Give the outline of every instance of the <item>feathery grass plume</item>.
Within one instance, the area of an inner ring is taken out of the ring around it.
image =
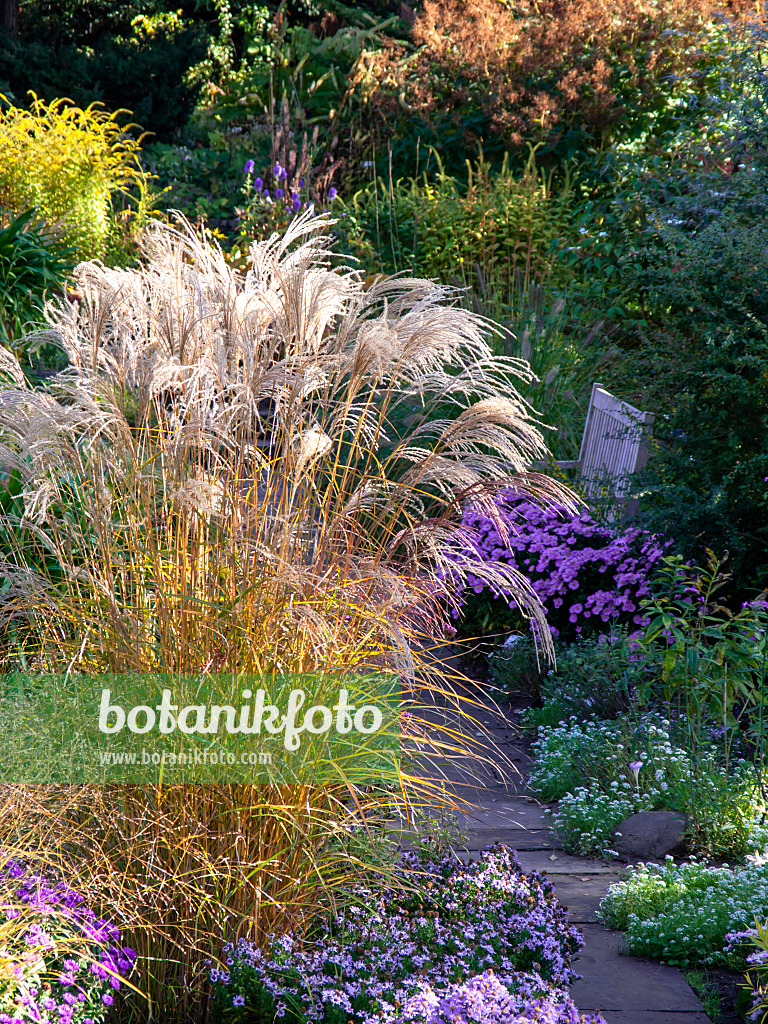
[[[568,491],[525,468],[546,453],[541,431],[511,382],[530,374],[525,362],[492,355],[490,323],[452,304],[453,291],[425,280],[379,279],[367,290],[355,270],[330,270],[324,232],[330,220],[308,214],[296,219],[284,236],[253,244],[247,274],[228,266],[219,247],[197,237],[189,223],[150,226],[138,269],[120,270],[83,262],[73,274],[78,300],[48,303],[46,340],[62,346],[71,364],[39,391],[29,389],[10,356],[2,356],[8,385],[0,388],[0,462],[8,468],[3,505],[0,616],[6,663],[64,672],[274,673],[394,670],[404,679],[403,707],[417,709],[426,689],[451,697],[446,679],[419,669],[419,647],[443,636],[454,580],[466,572],[501,587],[535,620],[544,617],[528,581],[507,566],[485,565],[464,545],[463,563],[445,556],[468,502],[493,509],[492,496],[510,485],[544,500],[569,503]],[[331,906],[366,860],[342,841],[352,822],[364,826],[396,805],[438,799],[440,785],[395,767],[376,790],[354,786],[333,763],[319,763],[310,785],[89,789],[76,800],[54,787],[25,821],[52,814],[66,822],[83,867],[107,892],[139,957],[140,984],[160,1016],[173,1005],[176,1019],[195,1019],[206,982],[200,965],[224,933],[260,937],[273,928],[302,930],[317,908]],[[462,746],[458,730],[428,740],[434,756],[449,756]]]

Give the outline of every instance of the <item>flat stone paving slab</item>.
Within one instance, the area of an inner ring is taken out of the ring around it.
[[[548,829],[550,824],[547,808],[536,802],[522,797],[517,798],[502,796],[482,799],[477,806],[465,808],[455,816],[462,826],[471,827],[475,825],[512,829]]]
[[[551,851],[556,852],[559,848],[557,838],[548,830],[528,830],[495,828],[474,830],[467,827],[463,832],[465,838],[462,842],[463,848],[472,851],[479,852],[496,843],[501,843],[514,849],[519,852],[542,851]]]
[[[703,1011],[697,1012],[670,1012],[648,1011],[631,1011],[604,1011],[603,1016],[608,1024],[711,1024],[710,1019]]]
[[[437,809],[431,812],[436,819],[443,819],[450,831],[456,830],[456,849],[477,853],[498,842],[503,843],[518,851],[554,850],[559,848],[559,843],[549,827],[546,808],[537,802],[526,798],[487,798],[487,790],[482,799],[482,803],[451,811],[442,816]],[[413,839],[406,828],[402,833],[403,848],[409,848]]]
[[[618,874],[574,875],[559,875],[549,872],[549,879],[553,884],[559,900],[567,909],[570,922],[579,925],[590,922],[594,919],[601,901],[611,884],[620,880]]]
[[[487,761],[471,757],[457,757],[450,761],[436,757],[424,757],[422,764],[416,763],[415,769],[421,778],[428,781],[433,785],[443,785],[450,790],[455,786],[469,786],[482,789],[493,789],[500,785],[506,787],[512,795],[525,788],[523,772],[527,765],[523,760],[504,757],[500,752],[494,752],[495,756]]]
[[[520,850],[518,858],[524,871],[536,870],[548,875],[556,874],[565,874],[579,876],[596,875],[615,875],[614,869],[602,861],[576,857],[557,851],[550,854],[547,850],[537,851],[524,851]]]
[[[581,1012],[599,1010],[603,1012],[608,1011],[668,1013],[677,1012],[704,1012],[701,1004],[681,973],[677,969],[641,958],[620,955],[621,937],[619,933],[608,931],[598,924],[586,924],[579,927],[585,938],[585,946],[572,966],[583,977],[571,986],[570,994]]]
[[[471,803],[451,812],[467,841],[465,850],[457,847],[457,854],[465,863],[495,841],[502,841],[517,851],[524,871],[538,870],[550,878],[561,902],[568,908],[569,920],[582,931],[586,943],[573,967],[583,977],[571,987],[571,996],[581,1012],[600,1011],[608,1024],[711,1024],[697,997],[678,970],[649,960],[621,955],[622,936],[592,921],[609,886],[619,879],[614,866],[600,860],[575,857],[558,850],[544,807],[527,792],[525,778],[532,759],[520,746],[513,718],[501,719],[493,708],[471,710],[479,724],[462,721],[453,708],[433,707],[426,716],[437,728],[444,724],[462,734],[470,748],[483,750],[488,761],[470,755],[459,766],[455,761],[445,765],[443,788],[457,800]],[[421,776],[436,779],[435,769],[431,763]]]

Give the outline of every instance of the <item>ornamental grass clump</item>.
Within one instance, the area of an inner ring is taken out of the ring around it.
[[[276,1018],[295,1024],[317,1021],[326,1024],[391,1024],[405,1020],[428,1024],[547,1021],[556,1024],[603,1021],[599,1014],[580,1017],[566,990],[576,976],[569,965],[582,942],[548,880],[536,871],[524,874],[512,851],[498,845],[467,866],[453,858],[432,859],[427,849],[403,856],[397,872],[402,885],[360,895],[362,903],[336,918],[323,935],[300,948],[290,936],[275,937],[266,949],[243,941],[228,945],[223,953],[227,968],[212,967],[215,998],[214,1019],[220,1022],[268,1022]]]
[[[451,290],[420,279],[379,280],[366,290],[358,273],[331,269],[323,231],[331,220],[306,214],[283,235],[253,244],[247,274],[229,266],[219,248],[199,239],[189,224],[151,226],[138,268],[125,271],[85,262],[74,271],[75,301],[53,301],[47,307],[48,328],[34,339],[62,347],[70,365],[38,391],[30,389],[12,356],[2,355],[5,386],[0,389],[0,460],[4,465],[0,617],[6,667],[65,673],[278,674],[386,670],[401,674],[407,707],[422,645],[442,636],[445,623],[447,549],[469,501],[493,513],[493,493],[510,484],[548,500],[568,501],[561,486],[525,468],[544,453],[543,439],[509,381],[528,372],[521,362],[492,356],[484,320],[450,304]],[[200,966],[224,933],[258,942],[271,932],[305,932],[317,911],[343,904],[351,875],[371,866],[350,852],[346,837],[407,799],[435,800],[442,787],[395,767],[372,788],[350,784],[327,759],[303,785],[164,785],[81,790],[53,787],[22,791],[3,831],[36,842],[41,821],[60,825],[59,847],[111,898],[138,955],[138,983],[161,1019],[198,1020],[207,979]],[[541,603],[516,567],[487,565],[469,552],[451,558],[452,573],[486,580],[518,599],[524,614],[543,623]],[[428,417],[401,433],[391,427],[405,408]],[[451,698],[445,680],[425,669],[419,681]],[[432,737],[427,746],[454,749],[457,740]]]

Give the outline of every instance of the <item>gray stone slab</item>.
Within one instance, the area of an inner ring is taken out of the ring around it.
[[[549,831],[534,831],[484,830],[478,833],[466,832],[460,846],[474,853],[484,850],[496,843],[501,843],[519,852],[529,851],[556,852],[560,849]]]
[[[456,850],[466,851],[475,856],[497,843],[501,843],[519,852],[530,851],[553,852],[558,851],[557,841],[548,830],[517,830],[491,829],[475,831],[471,830],[458,831],[446,826],[445,830]],[[417,844],[419,833],[394,829],[390,833],[390,838],[398,843],[401,850],[410,850]],[[426,834],[426,829],[420,834]]]
[[[469,829],[490,828],[520,830],[549,829],[550,822],[546,807],[524,798],[510,798],[501,797],[484,800],[476,806],[464,808],[455,815],[459,827]]]
[[[603,1014],[607,1024],[711,1024],[710,1018],[703,1012],[670,1012],[648,1011],[611,1011],[605,1010]]]
[[[558,874],[580,875],[608,874],[613,875],[615,870],[602,861],[576,857],[557,851],[551,854],[545,851],[520,851],[519,860],[525,871],[537,870],[547,875]]]
[[[618,874],[576,875],[557,875],[549,872],[549,879],[553,884],[559,900],[567,909],[570,922],[576,924],[583,924],[593,920],[601,902],[611,884],[620,880]]]
[[[487,780],[483,782],[453,783],[447,784],[444,788],[444,792],[447,797],[456,801],[457,805],[485,803],[494,799],[513,799],[520,798],[525,799],[525,795],[520,784],[516,785],[494,780]]]
[[[461,809],[452,808],[442,813],[436,808],[426,811],[426,816],[432,816],[455,836],[457,848],[477,852],[499,842],[519,850],[553,850],[559,848],[559,842],[548,826],[548,818],[545,807],[533,800],[486,797],[481,805],[470,806],[462,805]],[[413,840],[408,828],[401,830],[403,848],[410,848]],[[397,822],[391,822],[389,826],[397,831]]]
[[[703,1008],[698,999],[679,971],[671,967],[640,958],[620,955],[622,939],[618,932],[610,932],[596,924],[585,924],[580,927],[586,944],[572,966],[583,977],[570,988],[571,996],[581,1011],[621,1011],[665,1013],[676,1012],[702,1012]]]

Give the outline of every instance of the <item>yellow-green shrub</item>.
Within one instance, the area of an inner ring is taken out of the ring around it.
[[[8,106],[0,111],[0,205],[17,212],[26,206],[34,206],[47,221],[60,221],[68,240],[86,257],[103,256],[120,233],[115,212],[116,198],[131,196],[138,211],[142,212],[146,205],[146,178],[138,159],[140,142],[128,135],[116,120],[121,111],[109,114],[94,103],[82,110],[65,99],[54,99],[49,105],[35,96],[30,110],[9,105],[6,97],[0,97]]]

